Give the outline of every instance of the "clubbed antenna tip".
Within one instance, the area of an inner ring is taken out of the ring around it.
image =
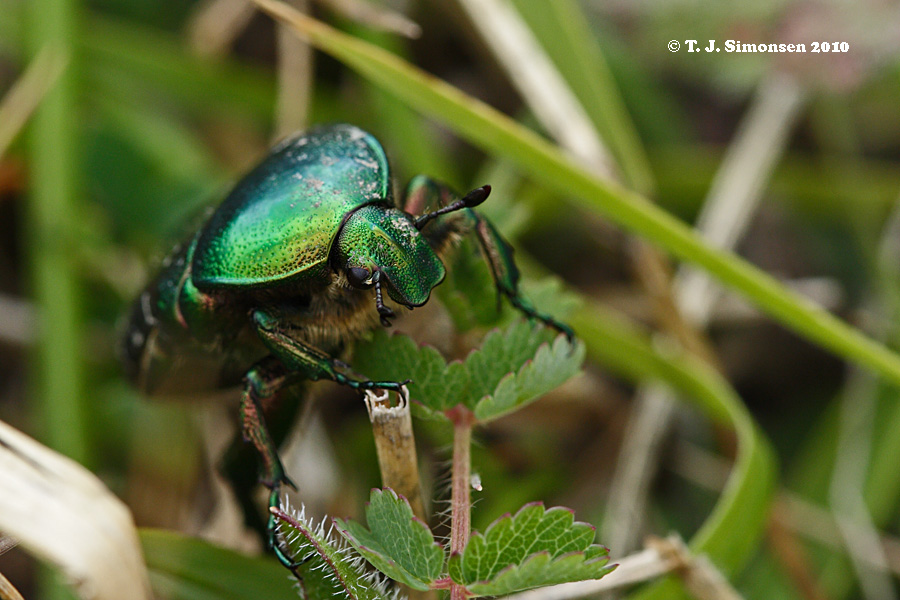
[[[490,194],[491,190],[491,185],[485,185],[471,191],[461,199],[436,211],[431,212],[417,218],[415,222],[416,228],[420,230],[429,222],[433,219],[441,215],[466,208],[472,208],[477,206],[484,202]]]

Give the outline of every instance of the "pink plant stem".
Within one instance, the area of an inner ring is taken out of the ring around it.
[[[454,424],[454,435],[452,464],[451,527],[450,548],[451,554],[463,551],[468,543],[470,532],[470,454],[472,430],[474,419],[474,415],[466,408],[460,406],[447,413]],[[450,588],[450,600],[464,600],[469,596],[464,586],[453,583]]]

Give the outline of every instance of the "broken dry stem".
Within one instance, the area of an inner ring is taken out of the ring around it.
[[[372,425],[378,460],[384,487],[390,488],[408,500],[416,517],[427,522],[422,497],[417,458],[407,390],[404,385],[400,394],[397,406],[390,406],[388,392],[378,395],[370,391],[366,391],[366,403]]]

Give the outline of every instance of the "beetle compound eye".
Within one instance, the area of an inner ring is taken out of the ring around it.
[[[370,280],[371,274],[369,270],[359,267],[350,267],[346,273],[349,283],[356,288],[364,288],[371,287],[372,283]]]

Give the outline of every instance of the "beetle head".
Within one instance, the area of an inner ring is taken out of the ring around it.
[[[393,316],[393,312],[382,303],[382,286],[386,288],[389,296],[398,303],[411,307],[420,306],[426,303],[433,288],[443,280],[445,273],[444,266],[424,236],[420,234],[412,217],[397,209],[378,205],[367,205],[351,213],[342,226],[333,249],[333,266],[343,272],[352,286],[363,289],[375,287],[377,308],[384,326],[389,325],[388,317]]]

